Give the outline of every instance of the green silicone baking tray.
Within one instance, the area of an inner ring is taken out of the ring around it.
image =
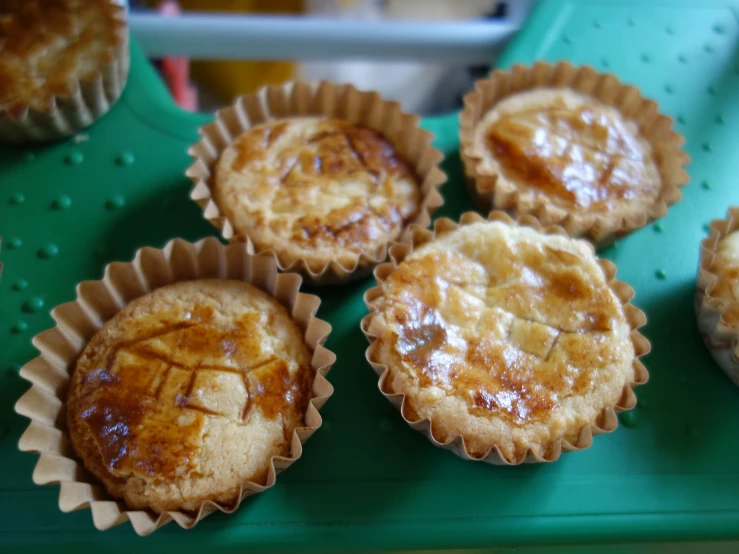
[[[339,357],[329,377],[337,390],[323,411],[325,424],[307,445],[303,458],[279,478],[276,487],[243,503],[235,515],[214,514],[189,532],[170,524],[145,539],[137,538],[127,523],[105,533],[94,530],[88,510],[63,515],[57,508],[58,487],[32,485],[31,475],[37,456],[18,452],[15,445],[28,422],[12,413],[12,405],[28,387],[18,376],[19,367],[36,355],[30,338],[53,323],[48,310],[74,298],[78,281],[100,278],[106,262],[130,259],[137,247],[158,246],[177,236],[192,240],[216,234],[188,196],[191,186],[183,172],[190,162],[185,149],[197,139],[196,129],[212,116],[187,114],[176,108],[135,42],[132,48],[132,71],[126,92],[110,113],[86,132],[84,143],[70,139],[45,147],[0,149],[0,259],[4,264],[0,292],[0,550],[78,552],[82,550],[129,551],[276,550],[307,546],[320,550],[471,548],[498,546],[739,539],[739,392],[711,360],[698,335],[692,305],[699,244],[711,219],[724,216],[727,206],[739,203],[739,9],[727,1],[544,0],[500,61],[501,66],[540,59],[590,64],[638,86],[676,120],[692,159],[683,199],[659,222],[645,227],[601,253],[618,265],[618,277],[636,288],[636,303],[649,316],[644,332],[654,347],[644,361],[652,375],[649,384],[636,390],[640,402],[613,434],[597,437],[589,450],[565,455],[555,464],[500,467],[462,461],[409,429],[376,388],[376,376],[363,359],[366,343],[358,324],[366,310],[361,297],[374,280],[317,290],[323,300],[319,314],[335,327],[327,344]],[[456,114],[423,120],[447,156],[443,166],[450,176],[442,191],[447,202],[439,214],[454,217],[473,207],[464,190],[458,153]]]

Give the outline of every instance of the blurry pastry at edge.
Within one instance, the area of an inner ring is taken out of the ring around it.
[[[128,72],[129,61],[127,28],[124,9],[111,0],[4,0],[0,5],[0,141],[19,142],[52,140],[72,134],[86,127],[107,112],[122,92]]]
[[[730,207],[726,219],[712,221],[710,235],[702,241],[696,287],[695,302],[699,331],[708,349],[716,362],[738,387],[739,384],[739,207]]]

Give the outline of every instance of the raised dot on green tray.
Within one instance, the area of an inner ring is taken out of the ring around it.
[[[673,86],[668,84],[669,85],[665,85],[665,91],[669,94],[671,94],[675,92],[675,90]]]
[[[655,232],[660,233],[664,231],[664,228],[662,224],[658,222],[654,224],[653,228]]]
[[[15,192],[17,193],[12,194],[10,198],[10,203],[14,205],[19,205],[25,202],[25,198],[24,194],[20,192]]]
[[[20,320],[15,323],[11,329],[12,332],[17,334],[25,332],[28,328],[28,324],[24,321]]]
[[[667,26],[665,29],[665,32],[669,35],[674,35],[674,30],[671,26]]]
[[[29,282],[24,279],[19,279],[14,283],[13,284],[13,290],[26,290],[28,287],[28,283]]]
[[[125,199],[121,195],[117,195],[110,198],[106,201],[105,206],[108,210],[114,210],[122,208],[125,204]]]
[[[627,24],[630,26],[635,26],[635,20],[631,17],[630,16],[627,20]]]
[[[26,301],[23,305],[23,310],[32,313],[37,312],[43,308],[44,304],[44,300],[40,297],[32,297]]]
[[[678,123],[682,124],[686,124],[686,120],[684,116],[682,115],[678,115],[677,119]]]
[[[702,144],[702,149],[707,152],[712,152],[713,150],[713,146],[711,142],[709,141],[707,141]]]
[[[81,164],[84,160],[84,156],[81,151],[76,150],[71,153],[65,158],[65,162],[69,165],[77,165]]]
[[[715,118],[715,122],[718,124],[725,124],[725,118],[722,114],[718,114]]]
[[[711,86],[707,87],[707,91],[710,95],[714,95],[717,94],[717,90],[715,86],[716,85],[709,85]]]
[[[702,227],[705,232],[710,232],[710,224],[708,223],[704,223]]]
[[[59,210],[67,209],[71,206],[72,202],[71,198],[67,195],[61,195],[52,202],[52,208]]]
[[[594,20],[593,23],[593,27],[598,29],[602,28],[602,27],[601,23],[597,20]]]
[[[630,411],[624,412],[619,415],[619,419],[623,425],[629,428],[635,427],[638,422],[638,417],[636,413],[632,410]]]
[[[12,289],[18,291],[22,291],[27,289],[29,285],[27,281],[24,279],[20,279],[13,284]]]
[[[707,44],[704,47],[704,51],[707,53],[713,53],[714,51],[713,45]]]
[[[601,65],[606,68],[610,67],[610,62],[608,59],[604,58],[601,61]]]
[[[40,258],[48,259],[53,257],[57,255],[59,251],[58,245],[52,243],[48,243],[50,244],[45,245],[39,249],[38,254]]]
[[[126,151],[127,152],[122,152],[118,155],[116,159],[116,163],[120,166],[128,166],[132,165],[135,161],[135,156],[132,152]]]
[[[566,44],[571,44],[572,42],[572,40],[570,36],[568,35],[564,35],[562,38],[562,42],[563,42]]]
[[[22,245],[22,241],[19,237],[14,237],[8,240],[8,247],[11,249],[17,249],[21,247]]]
[[[652,62],[651,61],[651,57],[647,54],[645,53],[641,55],[641,60],[646,63]]]
[[[715,24],[712,28],[713,31],[717,34],[723,34],[725,33],[725,29],[722,25],[718,24]]]
[[[659,269],[655,271],[655,275],[658,279],[662,279],[662,280],[666,279],[667,275],[666,271],[663,269]]]
[[[704,180],[703,182],[702,180],[701,187],[705,190],[709,190],[712,188],[710,183],[708,181]]]

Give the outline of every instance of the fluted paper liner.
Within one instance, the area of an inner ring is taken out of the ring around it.
[[[522,463],[552,462],[560,458],[561,453],[585,449],[591,446],[593,436],[613,431],[618,427],[617,413],[635,408],[636,400],[633,387],[646,383],[649,374],[639,358],[650,351],[650,342],[636,330],[646,324],[645,314],[630,303],[634,293],[633,289],[625,283],[615,280],[616,267],[611,261],[600,259],[596,260],[605,274],[610,288],[623,304],[625,316],[632,330],[630,335],[635,353],[633,365],[635,380],[625,385],[622,396],[616,406],[603,409],[594,422],[581,429],[576,443],[572,444],[566,440],[560,439],[550,444],[544,456],[540,456],[529,449],[523,458],[512,460],[505,458],[496,445],[491,445],[482,457],[473,457],[468,450],[461,434],[448,442],[443,442],[434,437],[432,423],[429,419],[412,420],[407,415],[404,393],[386,393],[385,382],[388,372],[388,367],[375,361],[375,346],[377,337],[369,332],[371,322],[376,312],[375,301],[382,296],[384,283],[397,267],[414,249],[435,239],[437,235],[445,234],[462,226],[484,221],[483,217],[473,211],[462,214],[459,224],[447,218],[441,218],[435,221],[433,230],[414,228],[408,243],[393,243],[389,250],[391,261],[378,266],[373,273],[379,285],[366,292],[364,298],[370,312],[361,322],[361,327],[370,344],[366,351],[366,358],[379,377],[378,386],[380,391],[400,412],[404,420],[411,428],[424,434],[434,445],[451,451],[466,460],[481,461],[496,465],[518,465]],[[524,215],[516,221],[502,211],[492,211],[487,220],[527,226],[541,232],[569,237],[565,230],[558,226],[542,227],[536,218]]]
[[[538,62],[532,66],[514,65],[511,70],[495,70],[488,78],[478,81],[473,92],[467,94],[464,99],[464,108],[460,116],[460,155],[464,166],[468,191],[478,206],[485,210],[498,209],[508,211],[515,215],[532,214],[545,226],[555,224],[562,226],[572,237],[584,236],[601,247],[665,215],[668,207],[681,199],[680,188],[690,180],[683,168],[689,161],[689,156],[681,149],[685,139],[673,130],[673,119],[659,113],[657,102],[643,98],[638,88],[623,84],[614,75],[599,73],[589,66],[576,67],[567,62],[553,64]],[[548,200],[544,194],[536,194],[530,190],[519,190],[514,184],[499,180],[497,173],[477,171],[482,159],[474,154],[474,128],[496,104],[507,97],[520,92],[547,87],[566,88],[594,98],[606,105],[616,108],[626,118],[636,123],[640,133],[652,146],[654,159],[662,181],[662,189],[659,197],[652,205],[644,205],[641,211],[624,216],[607,213],[570,212]]]
[[[77,287],[77,300],[56,307],[51,313],[57,325],[35,336],[32,343],[42,354],[21,368],[20,376],[32,383],[32,387],[15,405],[16,412],[32,420],[19,442],[19,450],[40,453],[33,475],[35,484],[60,484],[59,507],[64,512],[90,507],[95,528],[106,530],[129,519],[138,535],[147,535],[171,520],[188,529],[217,509],[232,514],[246,496],[261,492],[274,485],[277,475],[301,457],[303,444],[322,423],[319,410],[334,390],[325,377],[336,356],[322,346],[331,330],[330,324],[314,317],[320,303],[319,297],[298,292],[302,277],[295,274],[279,274],[273,257],[248,255],[244,243],[223,246],[217,238],[208,238],[194,244],[176,238],[160,250],[146,247],[139,250],[131,263],[115,262],[106,266],[103,280],[82,282]],[[311,366],[316,372],[313,384],[313,397],[305,414],[306,427],[297,428],[292,435],[289,457],[272,457],[265,485],[245,481],[239,500],[232,507],[208,501],[196,512],[173,511],[158,515],[151,511],[130,509],[124,503],[113,498],[85,469],[73,450],[67,430],[64,410],[68,384],[79,356],[93,335],[111,318],[129,302],[160,287],[176,282],[200,278],[220,278],[246,281],[272,295],[285,307],[302,330],[304,338],[312,352]]]
[[[223,151],[240,135],[256,125],[275,120],[309,116],[342,119],[354,124],[365,126],[383,135],[413,168],[421,188],[422,201],[415,219],[408,224],[405,233],[412,223],[426,227],[431,223],[431,216],[444,202],[438,190],[447,179],[439,165],[444,155],[432,146],[433,135],[419,127],[420,116],[402,113],[398,102],[384,101],[376,91],[360,91],[348,84],[336,84],[325,81],[314,83],[296,81],[277,86],[264,87],[256,93],[239,97],[232,106],[218,111],[215,121],[200,128],[201,140],[188,150],[194,161],[186,173],[195,184],[190,196],[204,211],[204,215],[229,241],[244,240],[252,253],[257,249],[248,233],[243,236],[237,235],[232,225],[221,212],[212,195],[214,169]],[[305,261],[288,253],[276,253],[280,270],[298,272],[313,284],[332,284],[362,277],[370,273],[373,267],[387,258],[386,247],[377,257],[363,253],[357,255],[353,265],[345,266],[333,259],[328,259],[320,272],[312,272]]]
[[[116,12],[115,16],[119,23],[116,32],[117,45],[112,49],[113,59],[99,68],[93,77],[81,80],[73,84],[71,95],[55,95],[48,106],[41,111],[27,104],[11,111],[0,108],[0,142],[15,143],[30,143],[56,140],[73,134],[91,125],[108,111],[120,96],[125,86],[129,70],[130,61],[128,31],[124,8],[111,2],[110,8]]]
[[[710,235],[701,242],[695,293],[695,306],[699,331],[704,342],[716,362],[738,387],[739,385],[739,300],[720,298],[713,295],[718,278],[712,270],[712,265],[717,253],[718,246],[724,238],[739,228],[739,207],[729,207],[726,219],[712,221],[710,225]]]

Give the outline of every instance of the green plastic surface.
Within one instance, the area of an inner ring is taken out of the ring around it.
[[[723,217],[728,204],[739,204],[739,31],[737,6],[726,2],[636,1],[542,1],[500,63],[566,59],[611,71],[659,101],[663,111],[676,117],[693,161],[684,197],[660,222],[640,230],[602,253],[618,264],[618,277],[636,288],[636,304],[645,310],[650,323],[643,330],[654,348],[645,360],[652,380],[637,390],[639,405],[614,433],[596,438],[590,450],[565,455],[554,464],[502,468],[463,461],[409,429],[376,389],[376,376],[363,359],[366,342],[357,325],[366,311],[361,297],[374,280],[314,291],[323,297],[320,315],[335,326],[327,344],[339,357],[329,377],[337,391],[323,411],[325,425],[308,443],[303,456],[268,492],[247,500],[235,515],[215,514],[187,533],[172,523],[145,539],[137,538],[127,523],[105,533],[94,531],[89,510],[63,515],[57,508],[58,487],[32,485],[31,474],[37,456],[16,451],[16,442],[28,422],[12,413],[12,405],[28,386],[17,377],[19,367],[36,355],[30,337],[53,324],[48,312],[54,305],[74,299],[77,281],[100,278],[106,262],[130,259],[138,246],[160,246],[176,235],[190,240],[216,234],[188,196],[191,184],[183,175],[190,161],[185,148],[197,139],[196,128],[210,117],[180,112],[134,43],[130,82],[120,102],[77,143],[70,139],[47,147],[0,149],[0,259],[5,265],[0,288],[0,551],[72,550],[105,548],[107,552],[172,549],[193,552],[209,548],[240,550],[308,546],[323,550],[484,547],[494,545],[739,539],[739,392],[715,365],[698,337],[692,302],[699,243],[711,218]],[[472,206],[463,187],[457,148],[457,118],[453,116],[425,119],[424,126],[436,133],[438,146],[448,154],[444,167],[451,178],[442,190],[447,202],[439,214],[455,217]]]

